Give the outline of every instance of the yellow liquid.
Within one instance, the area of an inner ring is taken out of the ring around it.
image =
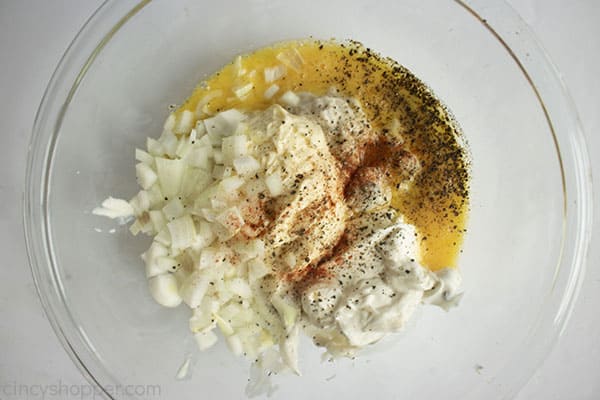
[[[408,222],[416,225],[420,242],[420,262],[432,270],[455,266],[465,230],[468,207],[468,189],[469,173],[465,150],[459,143],[460,135],[459,129],[446,110],[424,85],[407,70],[391,60],[383,58],[355,42],[342,43],[331,41],[308,40],[287,42],[264,48],[240,57],[220,70],[198,86],[178,111],[191,110],[201,119],[232,107],[241,110],[261,110],[277,102],[279,96],[289,90],[296,92],[305,91],[324,96],[333,86],[344,96],[358,98],[373,127],[383,134],[395,118],[401,122],[406,149],[417,154],[423,168],[408,191],[396,190],[391,205],[400,211]],[[286,74],[273,83],[265,82],[264,69],[286,64]],[[275,82],[280,90],[270,99],[265,98],[264,93]],[[239,98],[234,92],[241,88],[250,91]]]

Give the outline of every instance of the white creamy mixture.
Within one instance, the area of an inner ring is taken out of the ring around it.
[[[142,190],[129,202],[110,199],[94,212],[112,217],[137,216],[130,230],[154,235],[153,243],[143,257],[152,295],[162,306],[175,307],[183,301],[194,311],[189,323],[201,349],[209,348],[218,340],[213,330],[218,326],[233,353],[261,359],[272,356],[272,348],[278,349],[278,359],[298,374],[297,355],[298,334],[303,330],[332,355],[347,355],[402,328],[420,303],[431,303],[446,309],[459,301],[460,273],[451,268],[433,272],[420,265],[415,228],[390,206],[391,190],[383,163],[363,165],[363,148],[377,140],[357,101],[332,94],[323,97],[286,92],[279,102],[263,111],[243,113],[232,109],[195,123],[193,114],[185,110],[178,119],[171,115],[159,140],[148,139],[148,152],[137,150],[137,174]],[[406,178],[402,186],[408,189],[420,163],[407,151],[401,157]]]

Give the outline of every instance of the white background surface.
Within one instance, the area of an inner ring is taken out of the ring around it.
[[[36,294],[26,256],[21,223],[21,206],[27,145],[35,112],[47,83],[60,57],[81,26],[101,2],[97,0],[0,0],[0,278],[0,390],[5,384],[46,385],[58,384],[79,385],[87,383],[65,353],[46,319]],[[512,4],[536,33],[561,72],[577,106],[586,135],[592,160],[596,191],[600,190],[600,69],[600,0],[510,0]],[[586,279],[569,325],[562,338],[544,364],[518,396],[518,400],[587,399],[600,399],[600,250],[600,209],[596,208],[594,236],[590,253]],[[6,400],[6,396],[0,391],[0,400]]]

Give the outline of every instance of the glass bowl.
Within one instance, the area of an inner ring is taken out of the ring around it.
[[[402,1],[230,1],[210,2],[193,0],[159,1],[108,0],[97,10],[73,41],[53,75],[36,117],[29,153],[24,210],[25,228],[32,271],[44,308],[63,346],[88,380],[109,398],[243,398],[248,375],[248,362],[230,355],[223,343],[195,357],[191,378],[176,380],[176,372],[193,347],[187,328],[188,311],[183,307],[166,310],[151,300],[139,255],[151,239],[131,236],[126,227],[90,214],[109,195],[130,198],[137,190],[134,167],[134,147],[143,147],[146,136],[157,136],[171,104],[183,101],[198,81],[240,53],[283,40],[304,37],[354,39],[406,66],[432,88],[454,113],[469,143],[472,160],[472,193],[470,223],[460,262],[465,293],[461,306],[448,313],[433,307],[423,307],[409,328],[353,358],[321,363],[321,350],[302,342],[300,363],[304,376],[277,376],[275,398],[403,398],[502,399],[514,396],[539,365],[565,327],[582,280],[591,223],[591,182],[586,150],[578,120],[557,73],[527,27],[511,8],[501,1],[406,0]]]

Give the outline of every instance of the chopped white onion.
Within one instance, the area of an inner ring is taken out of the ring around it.
[[[231,194],[235,192],[245,183],[244,179],[238,176],[232,176],[224,178],[223,178],[219,184],[220,188],[227,194]]]
[[[293,107],[298,105],[300,101],[300,99],[298,95],[291,91],[287,91],[280,97],[279,101],[283,104],[287,106]]]
[[[223,94],[222,90],[213,90],[205,95],[198,103],[196,110],[196,114],[199,118],[203,114],[208,114],[208,109],[207,105],[213,100],[222,96]]]
[[[149,260],[146,264],[146,277],[149,278],[166,273],[170,271],[174,271],[178,263],[175,259],[169,257],[161,256]]]
[[[163,130],[169,131],[173,131],[176,121],[175,113],[171,112],[165,121],[163,126]]]
[[[223,160],[225,165],[232,165],[234,159],[242,156],[246,155],[248,151],[248,141],[246,135],[234,135],[227,137],[223,138],[221,147],[223,154]]]
[[[284,189],[282,181],[280,176],[279,173],[275,173],[266,177],[265,182],[266,185],[271,195],[271,196],[275,197],[280,195],[283,193]]]
[[[165,216],[161,210],[150,210],[148,213],[150,217],[150,219],[153,225],[156,232],[160,232],[163,228],[165,228],[167,221],[165,217]]]
[[[280,352],[283,362],[295,373],[299,376],[301,375],[298,366],[298,344],[299,328],[299,324],[296,324],[280,342]]]
[[[222,153],[221,149],[215,149],[213,155],[215,163],[219,165],[223,165],[224,161],[223,153]]]
[[[198,345],[199,350],[203,351],[211,347],[216,343],[218,339],[217,337],[213,331],[208,331],[204,332],[199,332],[194,335],[195,338]]]
[[[229,322],[222,318],[219,314],[215,313],[214,316],[215,322],[216,320],[217,325],[221,331],[225,336],[229,336],[233,334],[234,332],[233,328]]]
[[[239,336],[235,334],[231,334],[233,335],[226,336],[226,341],[229,348],[232,353],[237,356],[241,355],[243,352],[243,348],[241,340]]]
[[[178,147],[179,143],[178,137],[171,132],[164,131],[159,140],[162,145],[165,154],[166,154],[170,157],[174,157]]]
[[[238,124],[246,118],[246,115],[235,109],[230,109],[219,113],[214,116],[215,117],[205,119],[204,124],[209,135],[216,137],[221,138],[234,134]]]
[[[250,284],[258,280],[267,275],[271,272],[270,270],[263,261],[255,258],[250,260],[247,262],[248,272],[248,277]]]
[[[244,156],[236,157],[233,161],[233,165],[238,175],[246,176],[250,176],[256,174],[260,168],[260,163],[253,157],[248,155]]]
[[[210,277],[201,271],[195,271],[187,279],[180,289],[180,294],[184,302],[192,309],[198,307],[201,303],[205,295],[209,285]]]
[[[202,170],[208,171],[212,169],[213,163],[213,157],[214,151],[212,146],[201,146],[195,148],[188,153],[185,160],[188,164],[194,167],[204,169]]]
[[[151,138],[147,138],[146,142],[146,146],[148,151],[152,156],[157,157],[163,156],[165,154],[165,150],[162,144],[156,140]]]
[[[289,332],[290,329],[295,325],[299,312],[297,306],[291,301],[287,299],[276,293],[271,296],[270,300],[273,306],[278,312],[284,324],[285,329]]]
[[[214,233],[211,228],[211,224],[205,221],[201,221],[197,224],[196,229],[197,233],[196,240],[193,245],[194,249],[198,250],[206,248],[212,244],[216,237]]]
[[[137,148],[135,150],[135,158],[136,160],[148,165],[149,166],[153,166],[154,164],[154,157],[145,151]]]
[[[240,278],[235,278],[229,282],[229,288],[234,294],[239,296],[245,299],[248,299],[252,297],[252,291],[250,287],[246,281]]]
[[[119,218],[126,218],[130,217],[134,214],[134,210],[130,203],[124,200],[111,197],[109,197],[102,202],[101,207],[94,208],[91,212],[95,215],[104,216],[108,217],[112,219]]]
[[[249,95],[254,87],[253,83],[249,83],[244,85],[233,88],[233,91],[236,97],[241,100],[245,100]]]
[[[157,170],[158,178],[163,194],[168,197],[176,195],[180,190],[183,177],[186,167],[186,165],[184,161],[180,159],[172,160],[158,157],[155,159]]]
[[[185,209],[183,204],[179,198],[174,198],[165,205],[162,210],[167,220],[172,220],[178,218],[184,214]]]
[[[170,233],[167,227],[164,227],[154,238],[154,240],[161,244],[165,246],[170,246],[172,241]]]
[[[182,300],[179,294],[176,279],[172,274],[166,273],[150,278],[148,281],[150,292],[155,301],[166,307],[175,307],[179,305]]]
[[[148,164],[141,162],[136,165],[136,175],[138,183],[143,189],[149,189],[156,181],[158,177],[152,168]]]
[[[266,83],[270,83],[275,81],[279,79],[285,75],[286,73],[286,69],[283,65],[279,65],[272,67],[268,67],[264,69],[264,79]]]
[[[296,72],[300,72],[301,68],[304,63],[304,59],[296,48],[293,48],[280,53],[275,57],[280,61],[288,67],[296,71]]]
[[[268,87],[265,91],[263,95],[265,99],[270,99],[279,91],[280,87],[276,84],[272,84],[272,85]]]
[[[172,221],[167,224],[168,229],[171,236],[171,246],[175,249],[184,249],[191,246],[195,242],[196,232],[194,223],[190,215],[186,215]]]
[[[246,70],[243,68],[242,57],[238,55],[235,59],[234,62],[234,69],[237,77],[240,77],[246,74]]]
[[[188,110],[184,110],[180,115],[176,125],[173,131],[178,134],[188,134],[194,125],[195,119],[194,113]]]

